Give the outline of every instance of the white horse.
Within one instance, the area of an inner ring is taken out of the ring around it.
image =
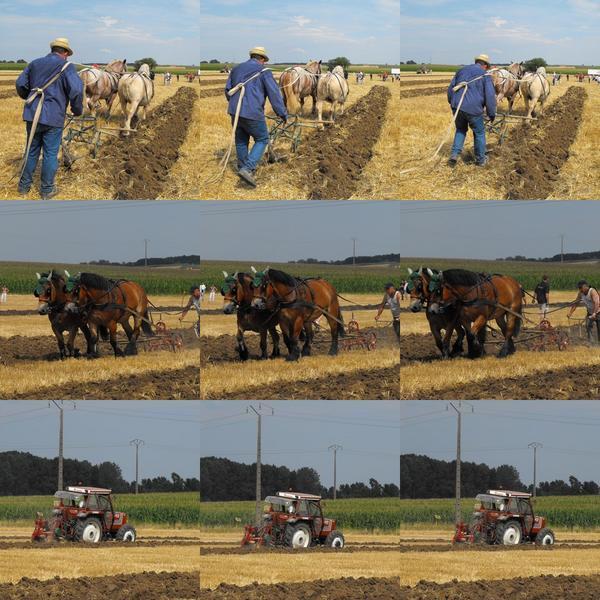
[[[318,82],[317,91],[317,109],[319,123],[322,119],[323,103],[325,101],[332,103],[331,120],[335,120],[337,108],[339,105],[341,114],[343,114],[344,108],[344,104],[349,94],[349,87],[344,75],[343,66],[337,65],[333,70],[322,75]]]
[[[147,116],[146,111],[154,95],[154,84],[150,77],[150,70],[149,65],[144,63],[136,73],[130,73],[122,76],[118,85],[118,92],[122,111],[125,116],[124,133],[126,137],[131,129],[131,120],[137,113],[139,108],[141,111],[140,120],[144,120]]]
[[[523,77],[520,86],[520,91],[524,99],[528,118],[537,116],[536,107],[539,101],[541,106],[539,115],[543,116],[545,103],[550,93],[550,86],[547,80],[546,71],[544,67],[539,67],[535,73],[526,73]]]

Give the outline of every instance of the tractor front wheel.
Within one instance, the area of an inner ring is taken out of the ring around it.
[[[80,541],[86,543],[100,543],[102,536],[102,529],[99,520],[94,518],[89,518],[78,521],[75,527],[74,536],[75,541]]]
[[[327,536],[324,543],[325,546],[328,547],[340,549],[344,547],[345,543],[344,537],[342,533],[338,531],[331,531]]]
[[[114,538],[119,541],[130,542],[135,542],[137,537],[136,531],[134,527],[129,525],[124,525],[119,528]]]
[[[517,545],[521,542],[522,536],[522,532],[520,524],[516,521],[512,520],[505,523],[499,523],[496,528],[496,540],[498,544],[505,545]]]
[[[311,535],[310,530],[306,524],[299,524],[295,526],[287,526],[285,534],[285,545],[294,549],[303,548],[309,548],[311,541]]]
[[[535,545],[554,545],[555,541],[555,534],[551,529],[547,528],[542,528],[538,533],[535,538]]]

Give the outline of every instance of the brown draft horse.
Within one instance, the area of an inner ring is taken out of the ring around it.
[[[498,356],[505,357],[515,352],[514,338],[518,335],[521,326],[523,303],[523,289],[515,279],[509,276],[480,274],[461,269],[449,269],[438,273],[430,286],[434,292],[439,292],[441,297],[440,310],[442,312],[454,306],[459,312],[459,319],[466,332],[470,359],[482,356],[485,352],[484,347],[487,322],[494,319],[500,328],[505,339]]]
[[[441,299],[430,289],[431,278],[437,276],[439,271],[421,267],[417,272],[409,268],[408,291],[412,301],[410,307],[411,312],[416,313],[425,308],[427,321],[437,346],[443,358],[449,358],[462,354],[465,329],[460,325],[458,312],[454,306],[441,313],[437,311]],[[451,350],[450,343],[455,330],[457,335]]]
[[[317,95],[318,81],[321,74],[321,60],[311,60],[304,66],[295,66],[287,69],[280,75],[279,84],[286,108],[291,115],[302,113],[304,106],[305,98],[311,96],[313,101],[312,108],[312,115],[316,117]]]
[[[276,269],[267,268],[265,271],[257,273],[253,281],[254,293],[253,307],[259,310],[279,311],[279,323],[284,336],[289,340],[289,353],[285,360],[292,361],[298,360],[301,354],[305,356],[310,355],[313,332],[312,324],[322,315],[326,317],[331,333],[330,355],[338,355],[338,338],[345,335],[343,321],[336,290],[329,282],[319,278],[302,279],[296,278]],[[303,329],[305,333],[305,343],[300,353],[299,342]]]
[[[85,68],[80,71],[79,75],[83,83],[84,95],[83,104],[85,110],[94,116],[96,116],[100,100],[104,99],[107,107],[106,118],[110,115],[111,109],[118,90],[118,84],[121,76],[127,72],[127,63],[126,59],[115,59],[108,63],[103,70],[92,67]]]
[[[117,325],[121,324],[128,338],[125,354],[137,354],[137,348],[136,344],[141,328],[149,337],[154,335],[149,321],[148,308],[148,300],[145,290],[137,283],[126,280],[111,280],[96,274],[86,273],[81,273],[72,279],[73,295],[77,301],[67,305],[67,310],[76,311],[83,314],[89,325],[92,338],[93,354],[98,356],[98,327],[105,327],[109,330],[110,342],[116,357],[125,355],[118,346],[116,337]],[[133,317],[133,328],[129,321]]]
[[[37,284],[34,291],[34,296],[38,298],[38,314],[48,316],[52,330],[56,338],[59,350],[60,359],[78,356],[78,350],[74,347],[74,343],[78,329],[81,329],[87,344],[87,354],[92,355],[91,335],[89,328],[80,315],[65,311],[65,306],[74,300],[72,294],[65,292],[66,281],[64,277],[53,270],[47,273],[36,273],[37,279]],[[63,333],[68,330],[68,337],[66,347]],[[64,274],[69,277],[68,271]]]
[[[254,298],[254,293],[252,288],[253,274],[236,272],[232,276],[223,270],[225,280],[221,290],[224,300],[223,313],[232,314],[237,311],[237,350],[242,361],[249,359],[249,351],[244,339],[244,331],[252,331],[260,334],[261,359],[267,359],[267,331],[270,335],[273,343],[272,358],[280,357],[279,341],[280,337],[276,327],[279,321],[277,313],[253,308],[251,304]]]

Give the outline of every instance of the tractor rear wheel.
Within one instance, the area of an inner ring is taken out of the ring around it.
[[[324,544],[327,547],[336,548],[340,549],[344,547],[345,543],[344,537],[342,533],[334,530],[329,533],[326,538]]]
[[[496,528],[496,540],[498,544],[505,545],[517,545],[521,542],[522,536],[522,531],[519,522],[514,520],[511,520],[504,523],[499,523]]]
[[[284,540],[286,546],[296,549],[299,548],[308,548],[311,543],[311,535],[309,527],[302,523],[295,526],[289,526],[286,528]]]
[[[124,525],[119,528],[114,538],[119,541],[130,542],[135,542],[137,537],[136,531],[134,527],[130,525]]]
[[[542,528],[538,533],[535,538],[535,545],[554,545],[555,541],[555,534],[551,529],[547,528]]]
[[[78,521],[75,527],[74,536],[75,541],[80,541],[86,543],[99,543],[102,538],[102,528],[97,518],[89,518]]]

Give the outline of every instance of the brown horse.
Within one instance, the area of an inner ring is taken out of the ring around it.
[[[223,270],[225,280],[221,290],[224,300],[223,312],[228,315],[237,312],[237,350],[241,360],[247,360],[249,356],[249,351],[244,339],[244,331],[258,332],[260,336],[261,359],[267,359],[267,331],[270,335],[273,343],[272,358],[280,356],[279,341],[280,337],[276,327],[279,321],[277,313],[268,311],[259,311],[251,306],[254,296],[252,285],[254,274],[236,272],[232,276]]]
[[[105,327],[109,330],[110,342],[116,357],[125,355],[118,346],[116,337],[117,325],[121,324],[128,338],[125,354],[137,354],[137,348],[136,344],[140,333],[140,329],[150,336],[154,335],[149,321],[148,306],[148,300],[145,290],[137,283],[126,280],[112,280],[92,273],[81,273],[70,279],[66,289],[72,291],[75,302],[67,304],[67,310],[84,315],[89,325],[92,338],[93,354],[98,356],[98,328]],[[133,317],[133,328],[129,321]]]
[[[511,114],[514,102],[518,96],[520,88],[520,82],[525,72],[522,61],[521,63],[512,63],[507,69],[501,68],[497,68],[490,70],[490,74],[494,87],[496,95],[496,100],[499,105],[502,99],[506,98],[508,102],[508,114]]]
[[[443,358],[449,358],[461,354],[463,350],[463,342],[465,335],[465,329],[460,325],[458,311],[453,307],[440,314],[437,309],[440,299],[430,288],[431,278],[436,276],[437,271],[420,267],[418,271],[408,270],[409,276],[407,288],[412,301],[410,307],[411,312],[416,313],[425,308],[427,318],[432,335]],[[452,336],[456,330],[457,337],[451,349],[450,344]]]
[[[330,355],[338,355],[338,337],[345,335],[343,321],[336,290],[329,282],[319,278],[302,279],[296,278],[276,269],[267,268],[265,271],[257,273],[253,281],[254,293],[253,307],[259,310],[279,311],[279,321],[283,334],[289,341],[289,353],[285,360],[292,361],[298,360],[301,354],[305,356],[310,355],[313,332],[312,324],[322,315],[326,317],[331,333]],[[299,342],[303,329],[305,334],[305,343],[300,353]]]
[[[37,279],[37,284],[34,291],[34,296],[38,298],[38,314],[48,316],[52,330],[56,338],[59,350],[60,359],[78,356],[78,350],[74,347],[74,343],[78,329],[81,329],[87,344],[87,354],[92,355],[91,335],[89,328],[80,315],[65,311],[65,306],[73,300],[72,294],[65,292],[66,281],[64,277],[53,270],[47,273],[36,273]],[[63,333],[68,330],[68,337],[66,347]],[[65,275],[69,278],[69,274],[65,271]]]
[[[505,357],[515,352],[514,338],[518,335],[521,326],[523,303],[523,289],[515,279],[509,276],[480,274],[461,269],[448,269],[432,277],[430,289],[441,296],[439,312],[455,309],[459,311],[459,319],[466,332],[470,358],[481,357],[485,352],[484,347],[487,322],[494,319],[500,328],[505,339],[498,356]]]
[[[126,59],[119,60],[115,59],[106,65],[106,67],[102,70],[92,67],[83,69],[78,73],[83,82],[84,94],[84,99],[83,101],[84,109],[94,116],[96,115],[100,100],[106,100],[107,110],[106,117],[110,115],[112,105],[117,94],[119,80],[122,75],[127,72],[127,64]]]
[[[290,114],[297,114],[303,110],[305,98],[311,96],[313,101],[312,108],[312,115],[316,116],[317,95],[318,81],[321,74],[321,61],[311,60],[304,66],[295,66],[284,70],[279,79],[279,84],[284,100],[285,106]]]

